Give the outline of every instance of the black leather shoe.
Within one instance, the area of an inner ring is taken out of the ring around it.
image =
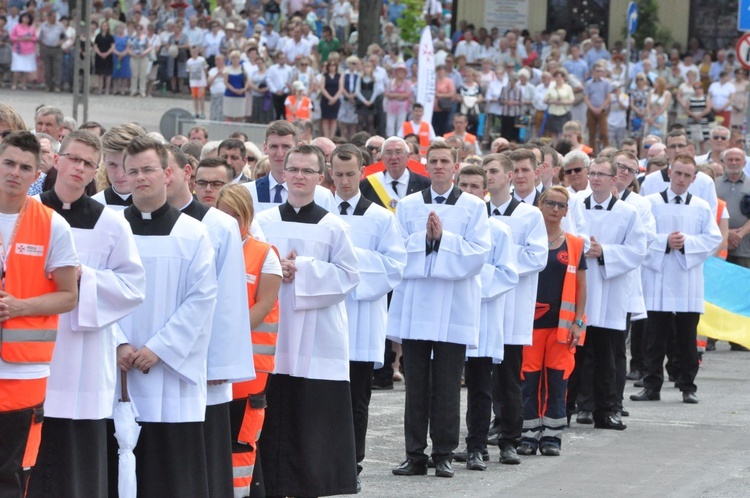
[[[634,401],[656,401],[660,400],[660,392],[650,389],[644,389],[637,394],[630,395],[630,399]]]
[[[520,464],[521,460],[519,457],[515,447],[511,445],[507,445],[501,449],[500,460],[499,460],[501,464],[514,465]]]
[[[698,404],[699,400],[695,392],[683,392],[683,403],[692,404]]]
[[[487,467],[483,460],[482,454],[480,451],[476,451],[469,454],[467,459],[466,466],[468,470],[480,471],[484,471]],[[437,476],[437,470],[436,473]]]
[[[546,445],[542,445],[540,449],[540,453],[545,456],[560,456],[560,448],[552,444],[544,444]]]
[[[468,450],[463,450],[465,451],[455,452],[453,456],[453,460],[459,462],[465,462],[468,460],[469,454]]]
[[[623,408],[619,410],[619,412],[621,417],[629,417],[629,411]]]
[[[399,476],[427,475],[427,465],[424,463],[418,463],[411,459],[407,459],[401,464],[397,468],[392,469],[392,474]]]
[[[388,384],[386,383],[373,383],[371,389],[374,390],[393,390],[394,388],[393,383]]]
[[[639,380],[634,382],[634,387],[642,388],[644,387],[644,383],[643,379]]]
[[[631,370],[626,376],[626,380],[638,380],[642,379],[643,375],[642,371],[635,369],[637,370]]]
[[[450,478],[454,477],[454,471],[451,464],[451,460],[444,459],[436,462],[436,467],[435,476],[440,477]]]
[[[594,422],[594,427],[600,429],[625,430],[627,427],[622,421],[619,414],[616,412],[614,412],[602,417],[597,417]]]
[[[594,420],[592,412],[587,410],[580,410],[576,418],[576,422],[579,424],[593,424]]]

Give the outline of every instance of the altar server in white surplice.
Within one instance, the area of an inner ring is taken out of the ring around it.
[[[641,266],[629,272],[630,300],[628,309],[630,316],[629,332],[631,348],[630,372],[628,373],[626,346],[626,334],[617,345],[615,355],[616,359],[618,394],[618,400],[622,409],[622,401],[626,379],[640,380],[644,369],[643,360],[643,347],[645,325],[647,316],[643,292],[641,273]],[[638,158],[633,154],[627,151],[620,151],[611,158],[617,169],[617,175],[615,182],[619,199],[636,208],[647,237],[647,248],[656,236],[656,225],[651,209],[651,203],[643,196],[629,189],[635,180],[639,170]]]
[[[118,336],[117,365],[127,373],[128,390],[142,428],[135,451],[138,497],[191,496],[208,496],[208,489],[203,424],[206,408],[206,365],[213,313],[217,292],[214,252],[206,227],[198,221],[167,204],[166,186],[172,175],[165,146],[155,139],[146,136],[134,138],[126,150],[124,164],[134,203],[123,212],[133,232],[146,273],[146,299],[131,315],[120,321],[121,332]],[[117,459],[116,449],[110,448],[110,458]],[[110,485],[117,483],[117,477],[110,476]]]
[[[332,151],[330,174],[336,188],[335,200],[341,217],[349,226],[349,230],[357,255],[360,284],[345,300],[348,319],[350,383],[358,474],[362,469],[361,463],[365,456],[365,447],[373,369],[382,367],[386,332],[387,304],[387,294],[401,282],[406,262],[406,253],[395,216],[386,209],[365,198],[358,188],[364,171],[362,154],[356,146],[345,143]]]
[[[140,126],[133,123],[125,123],[111,127],[102,135],[101,140],[104,166],[109,187],[93,195],[92,199],[116,211],[122,211],[133,203],[123,165],[123,157],[126,147],[135,137],[145,135],[146,131]]]
[[[356,493],[357,479],[353,421],[349,383],[349,347],[347,317],[344,301],[360,281],[357,257],[346,223],[314,202],[315,187],[321,181],[326,160],[318,147],[300,145],[287,152],[284,168],[284,178],[289,188],[288,201],[275,208],[258,213],[257,219],[269,242],[277,248],[281,257],[283,278],[279,298],[280,317],[275,359],[276,367],[268,385],[266,418],[259,445],[267,496],[318,496]],[[321,448],[326,448],[326,458],[321,458]]]
[[[583,368],[581,384],[593,386],[593,417],[595,428],[622,430],[626,428],[621,419],[616,378],[615,353],[616,346],[625,336],[631,289],[629,273],[639,267],[646,255],[647,237],[636,209],[613,195],[617,167],[607,158],[597,158],[589,167],[589,183],[592,193],[584,199],[586,221],[591,239],[591,247],[585,254],[588,266],[586,311],[587,321],[587,339],[583,350],[592,362],[591,369]]]
[[[648,196],[656,223],[656,238],[649,247],[648,254],[643,264],[643,276],[644,294],[649,317],[647,322],[644,389],[630,398],[635,401],[659,400],[663,380],[663,362],[668,340],[674,340],[673,371],[676,385],[682,392],[683,402],[693,404],[698,402],[695,381],[699,365],[696,345],[697,325],[704,308],[703,264],[723,241],[714,217],[707,202],[689,193],[688,188],[695,179],[696,167],[694,159],[687,155],[677,155],[669,169],[670,187],[662,192]]]
[[[509,187],[514,174],[514,164],[507,154],[492,154],[483,157],[483,168],[487,174],[490,200],[486,205],[487,213],[507,226],[511,230],[514,254],[519,276],[518,285],[506,294],[505,313],[503,321],[504,335],[504,358],[502,363],[495,365],[493,373],[493,400],[495,415],[492,431],[497,434],[501,455],[500,462],[504,464],[521,464],[515,448],[520,444],[523,425],[523,405],[521,377],[523,346],[532,344],[533,325],[538,283],[538,274],[546,267],[548,256],[548,245],[547,232],[541,211],[529,203],[521,202],[510,194]]]
[[[432,443],[432,455],[438,477],[454,476],[451,461],[459,440],[461,375],[467,348],[477,349],[481,298],[480,274],[491,248],[490,230],[484,203],[475,196],[464,194],[451,182],[458,167],[456,151],[443,142],[432,143],[427,154],[427,170],[432,180],[431,187],[403,198],[398,205],[396,214],[405,243],[408,257],[403,282],[394,290],[388,315],[387,335],[392,340],[402,343],[405,372],[409,384],[405,405],[405,438],[406,460],[392,472],[397,475],[424,475],[427,470],[427,432],[429,424]],[[438,399],[442,403],[430,403]]]
[[[716,213],[718,208],[718,200],[714,181],[709,176],[702,172],[698,172],[694,180],[689,186],[688,191],[691,195],[701,198],[709,204],[712,212]],[[682,154],[688,154],[694,156],[693,147],[688,140],[685,130],[681,129],[677,129],[669,133],[666,138],[666,154],[671,168],[673,162],[677,155]],[[646,196],[657,193],[661,193],[669,188],[671,182],[667,168],[647,175],[644,180],[641,186],[641,195]]]
[[[231,383],[254,379],[255,373],[252,358],[249,310],[247,306],[247,289],[241,240],[237,223],[233,218],[215,208],[198,202],[190,192],[189,182],[193,171],[186,155],[179,148],[169,145],[168,150],[172,176],[167,188],[167,199],[171,206],[202,223],[207,229],[214,249],[218,291],[211,330],[207,362],[207,405],[204,430],[209,481],[209,493],[211,497],[230,496],[233,492],[231,445],[231,430],[229,422],[230,404],[232,397]],[[201,190],[198,178],[203,168],[213,169],[203,164],[211,164],[213,160],[221,163],[217,168],[222,174],[231,174],[232,170],[222,158],[205,158],[195,171],[197,191]]]
[[[270,165],[270,170],[269,174],[257,180],[243,184],[250,192],[252,197],[256,214],[268,209],[275,208],[287,201],[289,193],[289,187],[285,181],[284,172],[285,157],[289,150],[299,143],[298,129],[290,122],[283,120],[272,122],[267,126],[263,146],[264,152],[268,157]],[[334,201],[331,191],[320,185],[316,185],[314,192],[314,200],[317,205],[330,212],[334,212]],[[255,231],[251,230],[255,236]]]
[[[63,142],[56,162],[57,178],[53,189],[40,195],[41,202],[61,215],[70,225],[80,261],[79,302],[73,311],[60,315],[56,345],[50,368],[45,404],[45,418],[38,460],[31,475],[27,497],[74,497],[107,496],[106,420],[112,413],[115,391],[115,323],[131,312],[143,301],[146,286],[145,273],[129,226],[121,216],[85,195],[85,188],[95,176],[101,156],[100,139],[89,132],[77,130],[70,133]]]
[[[466,440],[466,463],[469,470],[486,470],[485,460],[490,458],[487,449],[487,439],[492,411],[492,381],[493,363],[500,363],[504,357],[504,318],[506,311],[506,294],[517,285],[519,280],[511,231],[506,225],[491,216],[489,220],[492,249],[480,275],[481,281],[481,298],[479,339],[478,348],[467,350],[467,358],[464,370],[465,381],[468,391],[468,405],[466,417],[468,433]],[[459,189],[463,192],[484,199],[487,189],[487,174],[481,166],[467,165],[459,171],[457,181]]]

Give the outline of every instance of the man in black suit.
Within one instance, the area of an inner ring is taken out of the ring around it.
[[[246,149],[244,143],[238,139],[230,138],[221,142],[218,148],[218,155],[227,161],[234,171],[234,178],[231,183],[246,183],[251,180],[243,173],[243,169],[246,163]]]
[[[365,198],[382,206],[394,213],[399,200],[408,195],[430,187],[431,182],[429,178],[410,171],[407,167],[409,148],[407,143],[401,138],[393,136],[385,140],[381,148],[382,160],[385,166],[385,171],[372,174],[361,181],[360,186],[360,191]],[[383,367],[374,371],[373,390],[387,390],[393,388],[393,363],[397,354],[392,350],[392,344],[390,340],[386,340],[385,355]]]

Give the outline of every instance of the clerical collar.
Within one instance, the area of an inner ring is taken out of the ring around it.
[[[358,204],[361,197],[361,192],[357,192],[354,196],[346,201],[343,200],[338,194],[334,194],[335,204],[338,208],[342,202],[348,202],[352,211],[355,209]]]
[[[100,204],[84,194],[80,196],[77,200],[70,204],[62,202],[53,188],[39,195],[40,201],[46,206],[54,210],[67,221],[71,228],[84,229],[93,229],[96,225],[105,208],[104,205]]]
[[[170,208],[169,204],[165,202],[161,207],[154,211],[149,213],[140,211],[134,203],[130,209],[142,219],[140,220],[147,221],[154,220],[159,218],[168,212]]]
[[[288,201],[279,206],[279,210],[282,222],[292,222],[313,224],[317,224],[329,212],[319,206],[313,201],[306,205],[296,210]]]
[[[88,197],[85,193],[72,203],[66,203],[61,200],[58,195],[53,188],[46,192],[49,200],[48,206],[57,211],[64,210],[70,210],[79,209],[85,205]]]

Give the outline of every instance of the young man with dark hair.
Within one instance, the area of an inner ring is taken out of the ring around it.
[[[78,268],[80,294],[77,308],[60,316],[58,327],[59,336],[51,364],[45,402],[45,421],[36,469],[32,472],[27,497],[57,496],[105,496],[107,492],[107,418],[111,417],[115,399],[115,346],[112,339],[116,333],[116,322],[133,311],[145,298],[145,274],[130,227],[121,216],[87,196],[84,191],[96,174],[101,156],[100,138],[87,131],[77,130],[70,133],[63,141],[54,166],[58,172],[54,188],[39,195],[40,201],[65,219],[70,225],[81,264]]]
[[[204,424],[207,396],[207,356],[217,289],[214,251],[205,225],[168,205],[166,187],[171,181],[172,171],[166,146],[151,137],[141,136],[132,140],[125,149],[124,168],[134,203],[123,212],[135,237],[138,250],[146,270],[147,298],[132,314],[119,321],[120,329],[117,335],[117,364],[126,374],[129,395],[137,409],[141,432],[135,449],[138,496],[147,497],[180,496],[208,496],[209,491],[205,453]],[[110,475],[110,495],[116,495],[117,475]],[[117,459],[117,448],[110,446],[110,459]]]
[[[354,421],[355,444],[358,475],[361,471],[364,458],[368,416],[374,366],[383,366],[387,311],[387,294],[401,282],[406,261],[406,253],[396,219],[389,211],[365,198],[359,190],[359,184],[363,171],[362,156],[358,148],[348,143],[335,148],[331,154],[330,173],[336,189],[335,198],[340,216],[349,226],[353,243],[357,250],[358,268],[361,280],[356,290],[348,295],[345,302],[348,317],[350,388]]]
[[[267,391],[267,407],[265,423],[259,444],[267,496],[315,496],[355,493],[357,488],[353,417],[349,381],[349,355],[344,302],[360,281],[356,252],[345,222],[315,203],[315,192],[325,167],[325,158],[319,148],[308,145],[300,145],[290,149],[283,163],[283,180],[288,187],[288,200],[279,206],[259,213],[257,219],[267,238],[280,252],[283,278],[279,297],[280,319],[275,358],[276,366]],[[326,458],[320,458],[321,447],[326,447]]]
[[[27,195],[28,187],[39,177],[40,145],[34,134],[25,131],[9,134],[0,144],[0,243],[3,250],[2,268],[3,286],[0,296],[0,401],[0,496],[24,496],[30,467],[34,466],[40,441],[46,391],[58,326],[58,314],[74,310],[78,299],[77,270],[79,263],[69,225],[60,215]]]

